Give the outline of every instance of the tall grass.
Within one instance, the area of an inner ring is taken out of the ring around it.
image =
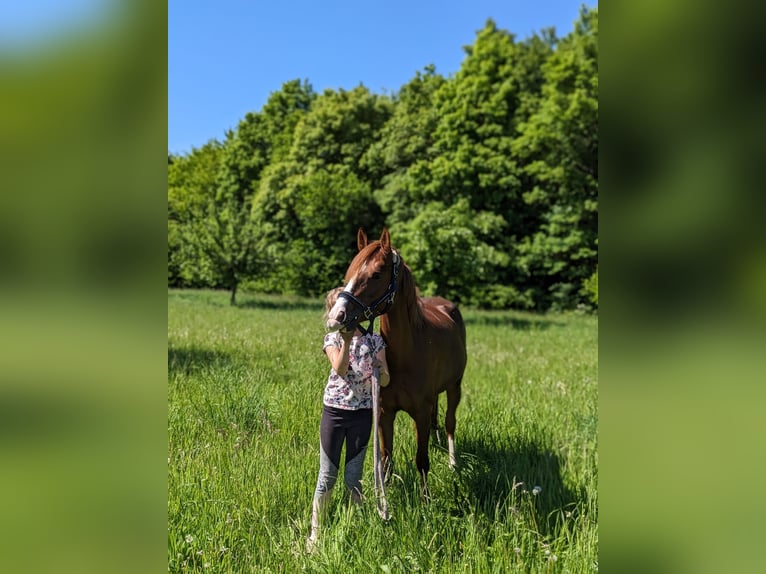
[[[329,363],[322,353],[322,300],[243,295],[238,307],[229,307],[227,294],[209,291],[169,291],[168,304],[168,570],[174,572],[592,572],[597,570],[597,318],[589,316],[490,312],[462,309],[467,323],[468,362],[457,419],[458,470],[450,471],[443,433],[431,445],[430,501],[422,501],[414,458],[415,447],[413,423],[407,414],[400,411],[395,427],[394,475],[387,489],[392,518],[387,524],[379,519],[372,498],[360,507],[352,506],[339,479],[326,528],[314,554],[304,551],[318,466],[318,426]],[[363,471],[366,493],[372,490],[371,455]],[[443,426],[445,398],[440,398],[440,421]]]

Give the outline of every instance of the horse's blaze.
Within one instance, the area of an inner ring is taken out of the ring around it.
[[[342,321],[338,321],[339,317],[344,320],[346,315],[345,300],[339,299],[333,307],[328,315],[328,319],[326,323],[326,328],[328,331],[339,330],[342,326]]]
[[[330,331],[340,329],[348,314],[347,304],[347,300],[339,296],[328,315],[328,319],[326,323],[326,329]],[[354,279],[351,279],[344,287],[344,291],[351,293],[353,292],[354,283]]]

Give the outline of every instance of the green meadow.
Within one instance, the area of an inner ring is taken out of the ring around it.
[[[318,464],[320,405],[330,365],[321,351],[323,334],[322,300],[241,293],[237,306],[231,307],[226,292],[169,290],[168,303],[168,572],[594,572],[598,570],[597,415],[598,371],[597,316],[576,314],[548,314],[462,309],[467,327],[468,360],[456,422],[457,470],[449,469],[444,432],[431,436],[430,500],[421,499],[420,480],[414,464],[415,445],[413,422],[405,412],[398,413],[395,430],[394,473],[387,487],[391,521],[380,521],[371,495],[360,508],[351,504],[339,479],[321,541],[313,554],[305,551]],[[367,495],[372,494],[372,451],[370,447],[363,475]],[[442,395],[439,406],[442,429],[446,399]]]

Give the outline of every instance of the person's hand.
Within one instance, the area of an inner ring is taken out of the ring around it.
[[[354,333],[354,330],[344,331],[346,330],[341,329],[339,332],[341,336],[346,343],[349,343],[353,337]]]

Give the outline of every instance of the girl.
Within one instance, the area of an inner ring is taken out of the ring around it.
[[[320,469],[312,506],[311,534],[307,543],[309,550],[315,546],[319,533],[320,521],[330,499],[333,487],[336,482],[343,444],[345,443],[344,481],[355,503],[361,503],[361,478],[366,450],[371,431],[372,415],[372,385],[378,383],[385,388],[390,380],[385,354],[385,345],[381,336],[375,333],[364,334],[357,328],[353,331],[341,331],[325,334],[323,349],[332,366],[324,392],[323,409],[320,425]],[[328,292],[326,299],[325,320],[343,288],[339,287]]]

